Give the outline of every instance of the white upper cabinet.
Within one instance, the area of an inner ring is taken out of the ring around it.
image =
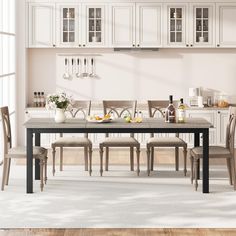
[[[189,40],[189,45],[192,47],[215,47],[215,4],[207,4],[201,3],[197,4],[193,3],[194,4],[190,4],[189,22],[189,33],[190,31]]]
[[[111,21],[110,30],[110,38],[111,46],[114,47],[135,47],[135,3],[118,3],[116,4],[111,4],[110,7],[110,23]]]
[[[29,3],[29,32],[28,30],[29,36],[29,47],[35,47],[46,48],[55,47],[55,4],[43,3]]]
[[[164,46],[167,47],[184,47],[189,46],[188,43],[188,4],[173,3],[169,3],[164,5],[164,27],[163,36]]]
[[[57,4],[56,9],[56,20],[57,24],[56,26],[57,46],[60,47],[74,47],[79,46],[80,42],[81,26],[81,17],[79,17],[81,9],[81,5],[74,5],[76,4],[71,5]]]
[[[157,3],[137,3],[136,6],[136,47],[161,47],[162,45],[161,35],[162,23],[161,21],[162,17],[162,5]]]
[[[218,5],[217,3],[216,15],[217,23],[216,27],[217,47],[236,47],[236,3],[219,3]]]
[[[107,19],[106,6],[102,4],[103,5],[97,4],[99,5],[89,4],[84,4],[82,10],[82,19],[83,27],[82,44],[84,48],[85,46],[92,47],[102,47],[107,46],[108,42],[107,37]]]

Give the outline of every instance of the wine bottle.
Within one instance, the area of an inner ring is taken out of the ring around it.
[[[180,99],[180,104],[178,108],[178,123],[185,123],[186,119],[186,108],[183,101],[183,98]]]
[[[171,94],[169,97],[169,104],[167,108],[166,107],[165,116],[165,122],[171,123],[175,123],[176,121],[176,112],[175,108],[173,104],[173,97]]]

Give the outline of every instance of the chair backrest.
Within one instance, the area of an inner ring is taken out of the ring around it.
[[[128,100],[130,101],[125,100],[123,100],[118,101],[103,101],[103,103],[104,115],[108,114],[112,114],[113,117],[121,118],[127,115],[129,115],[132,119],[134,118],[136,113],[137,101],[133,100]],[[134,137],[134,134],[130,134],[131,137]],[[108,137],[110,135],[106,133],[106,137]]]
[[[165,114],[165,110],[164,109],[169,105],[169,101],[167,100],[148,100],[148,105],[149,117],[152,118],[156,116],[154,115],[161,114],[163,118]],[[173,104],[177,110],[178,105],[178,101],[173,101]]]
[[[73,107],[72,111],[70,111],[71,116],[74,118],[79,116],[83,118],[84,119],[85,119],[90,115],[91,107],[91,101],[75,101],[72,107]]]
[[[122,101],[123,100],[119,101],[103,101],[104,116],[106,114],[112,114],[118,118],[125,117],[123,116],[128,115],[133,119],[135,116],[137,104],[137,101],[132,100],[128,101],[127,100]]]
[[[8,107],[1,107],[0,110],[2,122],[3,131],[4,147],[4,154],[6,154],[8,153],[8,149],[12,147],[12,142],[11,129],[10,120],[9,111]]]
[[[234,153],[234,146],[235,134],[236,118],[236,107],[230,107],[229,110],[229,117],[226,129],[226,148],[228,148],[233,155]]]

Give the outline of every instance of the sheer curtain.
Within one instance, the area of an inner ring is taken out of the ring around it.
[[[14,136],[15,130],[15,72],[15,0],[0,0],[0,107],[4,106],[8,106],[11,118],[12,133]],[[2,139],[2,128],[0,125],[0,161],[2,158],[3,149],[2,144],[3,144]]]

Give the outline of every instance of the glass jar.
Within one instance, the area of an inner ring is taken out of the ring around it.
[[[219,95],[218,98],[217,106],[221,108],[224,108],[229,106],[228,96],[226,95]]]

